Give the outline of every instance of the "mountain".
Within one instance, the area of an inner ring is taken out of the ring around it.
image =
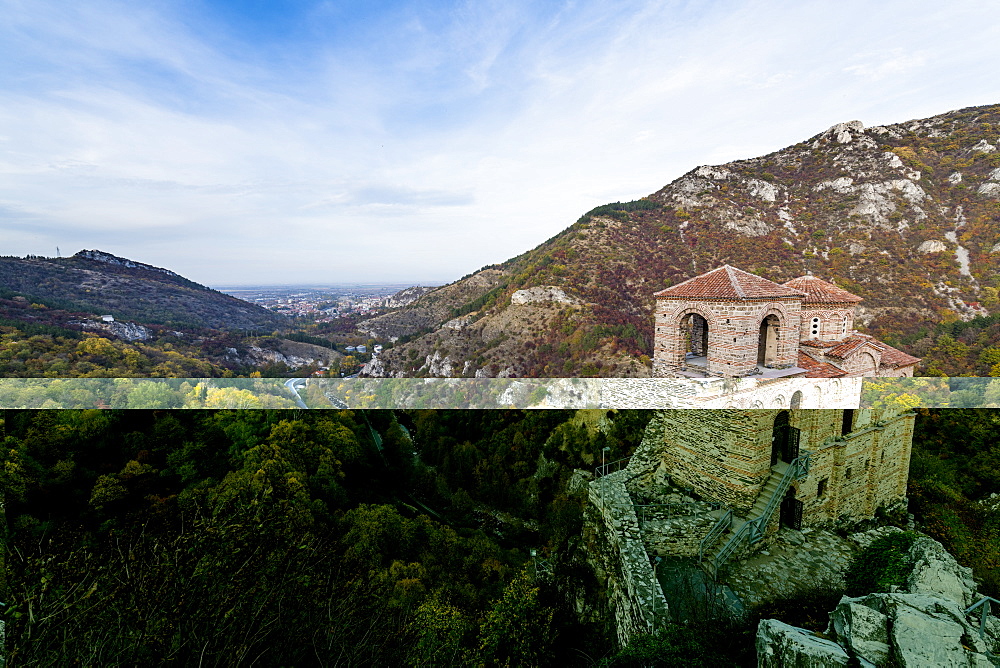
[[[869,331],[899,345],[942,322],[970,320],[1000,306],[997,266],[1000,252],[1000,104],[965,109],[905,123],[867,128],[857,121],[839,124],[802,142],[761,157],[696,168],[642,200],[598,206],[562,232],[528,252],[426,294],[408,306],[360,325],[370,332],[400,338],[369,371],[372,375],[499,376],[649,375],[654,292],[727,263],[780,283],[810,272],[864,298],[858,320]]]
[[[168,324],[222,329],[271,328],[283,322],[283,317],[258,306],[195,283],[169,270],[134,261],[97,250],[84,250],[68,258],[50,258],[30,256],[26,258],[0,257],[0,297],[15,294],[46,301],[49,305],[68,310],[112,315],[118,320],[135,320],[143,323]]]

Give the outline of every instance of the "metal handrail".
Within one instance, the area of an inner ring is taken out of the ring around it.
[[[719,537],[722,533],[730,528],[732,524],[733,514],[733,509],[728,509],[716,523],[705,537],[699,543],[699,562],[701,563],[704,559],[704,553],[707,547],[710,547]]]
[[[810,452],[805,452],[789,464],[772,495],[760,516],[746,522],[723,546],[711,561],[712,574],[713,578],[717,577],[719,571],[728,560],[742,545],[745,539],[752,544],[762,539],[767,526],[774,511],[790,485],[793,478],[802,480],[808,473],[810,462]]]
[[[603,464],[595,468],[595,478],[599,478],[622,469],[626,467],[630,457],[624,458]],[[608,470],[612,467],[621,463],[626,461],[626,464],[621,466],[614,471]]]
[[[980,616],[979,631],[981,639],[984,638],[986,618],[991,614],[991,609],[990,602],[996,603],[1000,604],[1000,600],[989,596],[983,596],[979,601],[965,610],[965,614],[967,615],[980,606],[984,606],[984,611]]]
[[[762,539],[767,524],[781,500],[784,494],[790,486],[793,478],[800,479],[807,475],[810,462],[810,453],[806,452],[793,460],[789,465],[778,484],[761,515],[748,523],[754,526],[751,530],[751,543],[757,542]]]

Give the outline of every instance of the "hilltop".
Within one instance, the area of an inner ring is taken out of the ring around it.
[[[810,272],[864,298],[858,320],[867,331],[911,351],[939,323],[970,321],[1000,307],[996,264],[1000,256],[1000,104],[965,109],[904,123],[866,128],[860,121],[843,122],[802,142],[761,157],[696,168],[641,200],[597,206],[557,235],[532,250],[426,294],[402,309],[361,324],[364,330],[400,340],[369,371],[372,375],[493,376],[640,376],[649,374],[654,292],[727,263],[780,283]]]
[[[68,258],[26,257],[0,257],[0,286],[1,296],[21,295],[46,301],[49,305],[72,311],[113,315],[116,319],[133,320],[144,323],[221,329],[272,328],[283,321],[282,317],[254,304],[246,302],[191,281],[169,270],[138,262],[96,250],[83,250]]]

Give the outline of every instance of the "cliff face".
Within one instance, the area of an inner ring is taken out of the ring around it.
[[[946,317],[968,319],[1000,307],[996,266],[1000,258],[1000,104],[960,110],[917,121],[867,128],[857,121],[837,125],[809,139],[766,156],[695,169],[640,201],[599,206],[555,237],[528,252],[487,270],[495,279],[484,289],[482,272],[425,295],[403,310],[383,317],[368,331],[403,332],[416,338],[384,354],[383,374],[417,375],[430,373],[429,356],[446,351],[454,375],[645,375],[651,350],[653,292],[727,263],[780,283],[810,272],[864,298],[858,321],[873,333],[911,332]],[[514,296],[527,288],[541,296],[558,290],[569,299],[526,302]]]

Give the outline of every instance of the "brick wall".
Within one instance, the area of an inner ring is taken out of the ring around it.
[[[744,376],[757,366],[761,322],[772,315],[779,321],[775,331],[777,338],[777,351],[770,367],[785,368],[796,365],[800,330],[799,303],[797,299],[779,299],[771,301],[689,301],[660,298],[657,302],[654,335],[654,375],[666,375],[683,368],[686,349],[686,318],[693,313],[705,318],[708,328],[708,371],[712,374],[730,377]]]

